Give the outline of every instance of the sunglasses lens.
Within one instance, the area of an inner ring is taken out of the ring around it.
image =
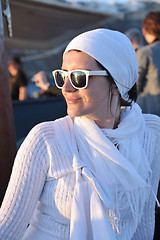
[[[56,83],[56,85],[60,88],[62,88],[65,81],[65,73],[64,73],[61,71],[56,71],[54,74],[54,79]]]
[[[84,72],[80,71],[73,71],[70,75],[71,80],[74,87],[75,86],[77,88],[84,88],[86,85],[86,74]]]

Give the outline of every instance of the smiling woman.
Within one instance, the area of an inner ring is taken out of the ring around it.
[[[120,240],[153,239],[154,231],[154,217],[155,197],[160,177],[160,166],[159,162],[160,146],[160,118],[152,115],[143,115],[139,106],[135,103],[136,90],[135,86],[138,75],[138,64],[135,52],[129,39],[122,33],[106,29],[96,29],[81,34],[72,40],[66,48],[64,52],[61,70],[54,70],[53,75],[57,87],[62,89],[62,93],[67,103],[67,109],[68,115],[55,121],[42,123],[34,127],[24,141],[20,148],[16,157],[10,181],[2,206],[0,215],[1,221],[0,238],[14,240],[63,240],[100,240]]]

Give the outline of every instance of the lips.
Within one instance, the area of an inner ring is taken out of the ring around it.
[[[82,100],[80,99],[82,98],[75,98],[77,99],[73,98],[65,98],[67,103],[70,104],[74,104]]]

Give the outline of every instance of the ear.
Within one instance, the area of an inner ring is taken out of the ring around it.
[[[119,91],[118,88],[114,82],[112,85],[112,95],[119,95]]]
[[[116,118],[118,115],[119,117],[120,112],[119,114],[120,106],[120,96],[119,91],[116,85],[114,84],[112,87],[111,92],[110,107],[112,115]]]

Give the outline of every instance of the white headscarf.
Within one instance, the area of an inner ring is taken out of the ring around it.
[[[110,30],[106,29],[94,29],[96,30],[89,31],[81,34],[76,37],[69,43],[64,52],[64,55],[67,51],[74,50],[79,50],[86,53],[91,56],[95,59],[108,70],[114,79],[115,82],[123,99],[128,100],[128,92],[132,87],[135,83],[138,77],[138,67],[139,69],[137,58],[133,47],[129,39],[123,34],[117,31]]]

